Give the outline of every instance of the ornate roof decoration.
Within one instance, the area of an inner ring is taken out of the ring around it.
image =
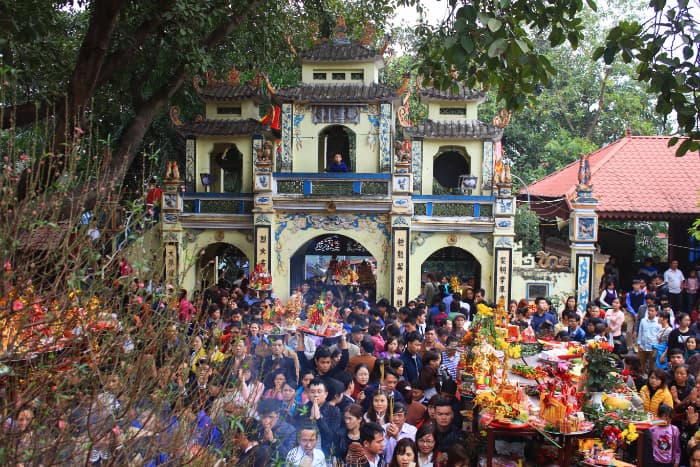
[[[238,136],[249,135],[264,131],[266,127],[256,119],[245,119],[243,120],[204,120],[190,124],[181,124],[176,128],[179,133],[185,136]]]
[[[433,87],[428,87],[420,89],[421,98],[426,99],[457,101],[483,101],[486,95],[484,91],[478,91],[468,88],[462,83],[457,83],[457,88],[456,93],[453,86],[443,90]]]
[[[172,106],[169,112],[169,114],[171,121],[174,126],[179,127],[183,126],[184,124],[180,119],[180,111],[179,107],[175,106]]]
[[[282,102],[330,103],[358,103],[381,102],[390,102],[396,99],[395,91],[388,87],[375,83],[366,85],[348,84],[303,84],[298,86],[281,89],[276,91],[275,98]]]
[[[339,15],[337,18],[337,23],[335,29],[335,35],[333,41],[337,44],[348,44],[351,42],[347,36],[347,30],[345,21],[343,16]]]
[[[363,32],[363,36],[360,40],[360,44],[364,46],[370,46],[374,37],[376,30],[375,26],[371,21],[365,25]]]
[[[500,140],[503,134],[503,129],[498,128],[478,120],[454,121],[434,121],[428,119],[414,126],[405,129],[412,137],[433,138],[466,138]]]
[[[235,66],[229,71],[226,81],[217,79],[213,69],[208,70],[205,76],[206,86],[202,87],[202,78],[198,76],[193,77],[193,87],[203,101],[222,101],[237,102],[250,99],[258,103],[262,102],[263,96],[259,90],[259,80],[256,73],[256,78],[252,81],[246,84],[241,84],[240,74]]]
[[[509,109],[501,108],[498,114],[492,119],[492,123],[495,127],[503,129],[507,127],[510,121],[512,113]]]

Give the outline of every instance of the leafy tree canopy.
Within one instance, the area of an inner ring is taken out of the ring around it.
[[[598,8],[593,0],[578,0],[554,2],[499,0],[479,0],[468,2],[446,0],[451,13],[437,26],[422,22],[416,30],[420,63],[417,67],[426,80],[432,79],[435,85],[444,88],[450,86],[454,77],[465,81],[472,87],[493,90],[498,101],[511,110],[520,110],[544,88],[551,86],[553,77],[564,70],[555,65],[543,47],[555,48],[567,42],[573,50],[577,50],[586,37],[584,15]],[[671,4],[663,0],[651,0],[646,11],[651,13],[650,20],[624,19],[607,32],[605,43],[599,46],[592,58],[603,58],[607,64],[612,64],[618,55],[627,63],[633,63],[635,67],[631,75],[636,80],[648,86],[656,97],[656,111],[665,117],[675,115],[679,133],[691,137],[678,147],[678,155],[697,149],[700,136],[698,129],[700,72],[697,44],[700,40],[698,23],[687,0],[681,0]],[[422,12],[420,0],[399,0],[402,5],[414,5]]]

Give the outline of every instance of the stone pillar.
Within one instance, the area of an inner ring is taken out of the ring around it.
[[[411,154],[412,150],[410,142],[396,142],[394,168],[392,176],[391,244],[392,260],[392,303],[398,307],[405,306],[409,299],[408,295],[409,289],[409,255],[411,219],[413,211],[411,196],[413,190]]]
[[[503,302],[506,307],[511,298],[512,282],[513,249],[515,236],[514,225],[514,220],[516,204],[516,200],[512,193],[512,184],[509,176],[496,186],[496,198],[493,211],[494,215],[494,277],[493,303]]]
[[[162,230],[165,264],[165,282],[174,286],[180,283],[179,272],[180,248],[182,229],[180,221],[180,215],[183,210],[183,203],[182,192],[184,188],[183,181],[179,179],[176,167],[173,174],[171,170],[175,163],[168,162],[168,167],[164,184],[164,190],[162,199],[161,220],[160,225]]]
[[[575,282],[572,287],[576,294],[579,315],[585,312],[586,306],[594,297],[594,265],[595,245],[597,241],[598,227],[598,217],[595,210],[599,202],[593,197],[591,186],[579,185],[576,198],[572,203],[572,210],[569,221],[569,238],[571,250],[572,265],[575,271]]]

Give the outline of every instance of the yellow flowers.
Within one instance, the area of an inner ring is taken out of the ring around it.
[[[513,344],[515,345],[510,345],[507,350],[507,351],[509,358],[520,358],[521,356],[522,349],[520,344]]]
[[[630,423],[626,429],[621,432],[621,437],[625,443],[629,444],[637,440],[639,435],[634,424]]]
[[[490,316],[494,316],[493,309],[489,307],[483,303],[479,303],[478,305],[477,303],[477,311],[479,315],[487,317]]]

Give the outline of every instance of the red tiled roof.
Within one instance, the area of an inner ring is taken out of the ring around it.
[[[676,146],[668,147],[669,136],[628,136],[590,154],[589,161],[592,175],[593,195],[599,202],[597,212],[601,218],[624,219],[662,219],[700,216],[699,196],[700,184],[700,153],[694,152],[681,157],[675,157]],[[569,211],[571,207],[571,199],[575,197],[579,164],[578,160],[528,186],[534,206],[538,198],[553,199],[564,197]],[[526,194],[521,190],[520,195]]]

